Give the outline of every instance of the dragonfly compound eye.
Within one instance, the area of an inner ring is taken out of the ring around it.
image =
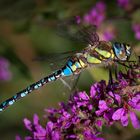
[[[113,47],[114,53],[117,59],[122,61],[126,61],[128,58],[129,55],[130,57],[130,47],[127,47],[129,46],[123,43],[117,43],[117,42],[113,44]]]

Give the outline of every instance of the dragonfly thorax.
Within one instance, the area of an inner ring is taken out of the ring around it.
[[[110,42],[100,41],[99,44],[98,44],[94,46],[88,46],[86,50],[84,55],[86,58],[88,63],[91,64],[101,64],[103,62],[109,61],[114,59],[114,55],[112,47],[112,44]]]

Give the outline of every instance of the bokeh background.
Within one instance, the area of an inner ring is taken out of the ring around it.
[[[48,53],[59,53],[74,50],[79,50],[83,48],[77,43],[61,37],[56,34],[56,26],[59,21],[67,18],[79,15],[85,23],[97,25],[97,30],[101,40],[112,41],[116,41],[130,43],[133,47],[134,54],[140,55],[140,4],[139,0],[105,0],[101,1],[95,0],[43,0],[0,0],[0,103],[17,92],[23,89],[32,83],[48,75],[51,71],[51,70],[47,61],[42,62],[32,61],[39,56],[44,56]],[[34,92],[30,95],[21,100],[0,114],[0,140],[8,140],[15,139],[16,134],[20,134],[20,136],[24,136],[28,134],[23,125],[23,118],[27,117],[32,120],[33,114],[37,113],[42,119],[44,114],[44,109],[50,107],[58,107],[58,103],[62,101],[67,101],[70,94],[60,81],[54,82],[56,83],[49,84]],[[92,83],[101,79],[108,80],[108,75],[107,68],[92,68],[82,73],[77,86],[81,90],[89,91],[89,88]],[[106,139],[117,140],[115,139],[126,140],[140,140],[140,131],[132,129],[131,123],[127,128],[123,128],[118,125],[104,130]]]

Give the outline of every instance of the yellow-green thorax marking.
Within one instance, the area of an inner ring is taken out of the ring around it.
[[[90,51],[85,52],[85,53],[84,55],[87,60],[87,63],[92,64],[101,64],[101,63],[106,61],[113,60],[115,55],[114,55],[112,47],[112,44],[109,42],[107,42],[101,41],[98,45],[94,47],[90,46],[88,46],[92,48],[88,50]]]

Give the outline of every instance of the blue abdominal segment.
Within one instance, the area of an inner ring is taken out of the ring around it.
[[[72,69],[71,71],[70,67],[66,66],[62,69],[62,75],[65,76],[69,76],[73,74]]]

